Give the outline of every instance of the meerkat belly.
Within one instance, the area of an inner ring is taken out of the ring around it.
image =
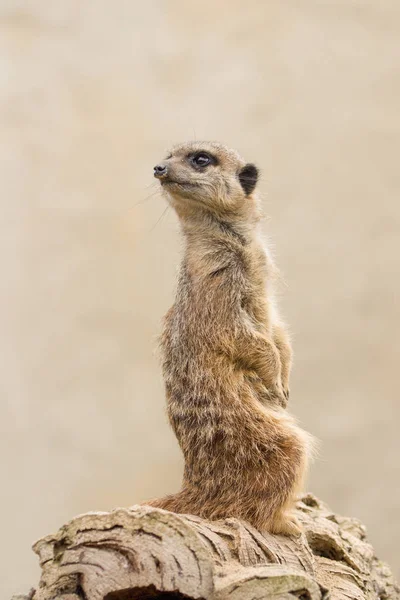
[[[234,412],[235,398],[240,397],[240,387],[244,380],[243,375],[237,372],[234,367],[227,358],[220,354],[211,352],[203,353],[187,349],[185,358],[181,361],[179,370],[173,360],[173,368],[169,368],[170,363],[164,366],[167,397],[167,411],[172,426],[179,440],[184,439],[190,443],[196,438],[195,446],[215,443],[215,439],[225,432],[231,419],[234,420]]]

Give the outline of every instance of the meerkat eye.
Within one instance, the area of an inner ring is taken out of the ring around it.
[[[191,162],[197,167],[204,167],[210,164],[211,162],[211,158],[208,154],[204,152],[200,152],[191,158]]]

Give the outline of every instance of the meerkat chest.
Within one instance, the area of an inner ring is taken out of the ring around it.
[[[257,243],[252,247],[249,262],[248,277],[247,284],[244,290],[242,301],[242,307],[253,321],[256,327],[264,332],[266,327],[270,320],[269,318],[270,314],[273,309],[273,279],[272,275],[273,267],[272,259],[264,245]]]

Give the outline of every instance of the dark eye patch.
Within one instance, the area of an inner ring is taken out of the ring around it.
[[[218,163],[217,159],[212,155],[204,151],[200,151],[195,153],[190,153],[187,158],[192,166],[197,169],[202,169],[210,165],[217,165]]]

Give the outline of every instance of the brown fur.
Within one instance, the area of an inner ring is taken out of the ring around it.
[[[175,303],[166,315],[162,339],[163,365],[169,418],[185,458],[183,484],[181,492],[148,503],[177,513],[191,513],[210,519],[236,517],[246,520],[259,529],[288,535],[300,533],[299,525],[291,511],[305,474],[311,438],[298,427],[286,410],[291,359],[291,346],[286,332],[277,315],[271,289],[275,268],[259,237],[258,228],[260,213],[251,181],[246,180],[251,190],[241,184],[239,176],[245,164],[237,153],[219,144],[196,142],[175,147],[162,165],[167,167],[167,172],[159,176],[164,191],[180,220],[185,246]],[[205,167],[193,166],[192,157],[202,150],[216,158],[215,162]]]

